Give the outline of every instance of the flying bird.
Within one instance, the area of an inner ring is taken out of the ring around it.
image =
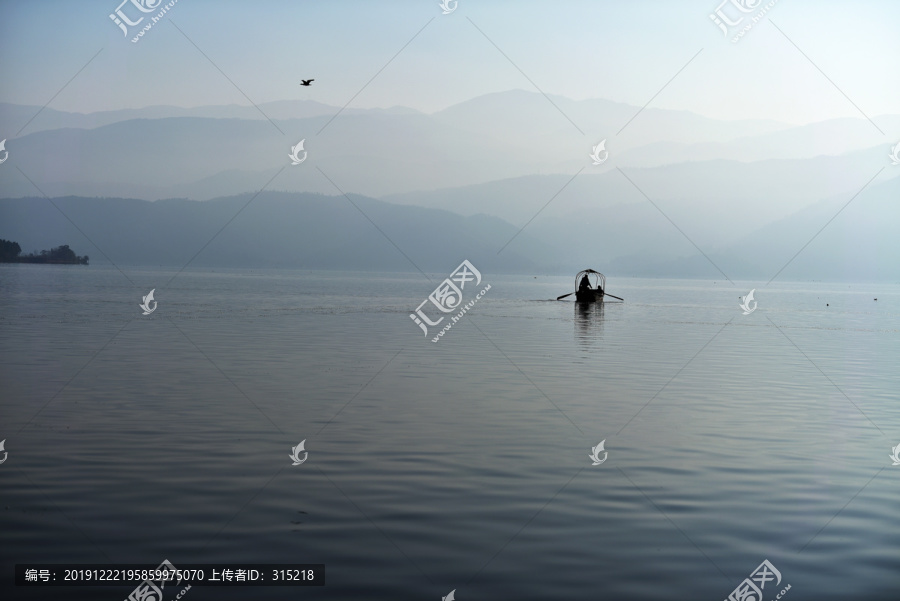
[[[311,84],[311,82],[316,81],[313,79],[310,79],[306,80],[300,80],[303,81],[299,84],[302,86],[310,86]]]

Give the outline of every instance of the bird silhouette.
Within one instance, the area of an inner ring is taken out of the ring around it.
[[[313,79],[310,79],[306,80],[302,80],[301,86],[310,86],[311,84],[311,82],[316,81]]]

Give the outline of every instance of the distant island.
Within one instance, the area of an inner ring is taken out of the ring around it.
[[[21,255],[21,248],[18,243],[11,241],[0,239],[0,263],[29,263],[52,264],[78,264],[87,265],[89,260],[88,256],[78,256],[70,249],[68,245],[64,245],[47,250],[43,250],[36,254],[34,252],[28,255]]]

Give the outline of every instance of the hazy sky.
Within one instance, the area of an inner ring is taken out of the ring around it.
[[[43,106],[72,78],[72,82],[49,103],[53,109],[87,112],[162,104],[184,106],[251,103],[229,80],[255,103],[306,98],[343,107],[381,68],[385,68],[349,105],[355,107],[407,106],[429,112],[487,93],[512,89],[541,90],[575,99],[604,98],[642,106],[658,93],[651,107],[687,110],[722,119],[762,118],[797,123],[860,115],[854,104],[870,117],[900,113],[900,54],[897,47],[900,1],[781,0],[737,43],[730,42],[708,17],[722,0],[548,1],[460,0],[454,13],[442,16],[438,0],[374,1],[284,1],[180,0],[136,45],[109,18],[121,0],[61,1],[0,0],[0,101]],[[128,2],[122,9],[133,19],[141,14]],[[722,10],[734,18],[740,14],[730,2]],[[299,87],[300,78],[316,78],[312,87]],[[697,54],[696,58],[660,93],[661,88]]]

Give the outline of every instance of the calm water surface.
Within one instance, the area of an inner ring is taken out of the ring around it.
[[[572,277],[483,276],[492,290],[435,344],[408,317],[446,274],[378,274],[271,271],[184,272],[124,268],[133,285],[115,269],[102,267],[1,265],[0,275],[0,439],[6,439],[7,461],[0,466],[1,598],[123,600],[130,588],[16,589],[11,565],[30,562],[189,563],[326,563],[327,587],[302,589],[193,587],[185,599],[439,599],[455,589],[458,600],[723,599],[766,558],[782,573],[782,583],[765,587],[766,601],[790,583],[785,599],[900,599],[900,472],[888,456],[900,440],[900,286],[808,283],[747,283],[609,278],[608,289],[628,302],[584,309],[551,299],[572,289]],[[757,311],[742,316],[738,298],[756,287]],[[309,460],[292,467],[290,449],[305,439]],[[137,304],[152,287],[159,306],[145,317]],[[603,439],[609,459],[594,467],[588,454]]]

